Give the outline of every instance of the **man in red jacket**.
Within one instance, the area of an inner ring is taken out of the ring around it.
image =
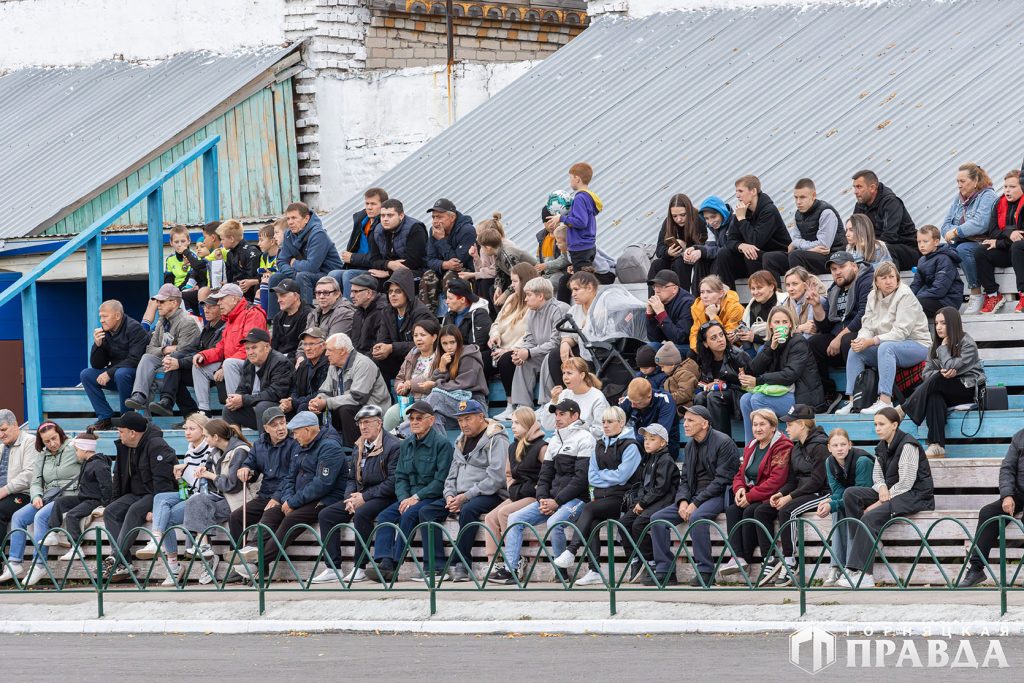
[[[207,413],[210,409],[210,382],[224,382],[227,396],[236,392],[246,358],[243,340],[252,328],[267,330],[266,314],[261,307],[248,302],[237,284],[229,283],[209,295],[208,299],[217,301],[226,322],[220,341],[212,348],[201,351],[194,356],[192,371],[197,403],[200,412]]]

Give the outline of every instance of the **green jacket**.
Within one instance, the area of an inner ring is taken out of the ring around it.
[[[853,454],[853,450],[857,451],[859,456],[856,461],[853,476],[853,482],[846,485],[837,478],[835,470],[839,465],[831,454],[826,461],[826,472],[831,494],[830,500],[832,513],[845,514],[843,499],[845,491],[850,484],[861,487],[871,487],[873,483],[872,473],[875,459],[859,448],[851,450],[847,457],[847,465],[850,465],[848,460]]]
[[[30,496],[32,500],[43,495],[45,491],[55,487],[59,488],[71,482],[62,495],[72,494],[77,492],[79,474],[82,466],[76,456],[76,450],[73,444],[73,440],[68,438],[55,454],[44,448],[37,458],[34,470],[34,475],[30,488]]]
[[[413,436],[402,441],[395,477],[395,490],[399,502],[416,494],[420,500],[441,498],[453,457],[453,446],[436,429],[432,429],[422,440]]]

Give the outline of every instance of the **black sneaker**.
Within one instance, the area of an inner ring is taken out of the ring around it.
[[[108,431],[113,429],[113,424],[112,419],[108,418],[106,419],[100,419],[95,422],[89,426],[92,431]]]
[[[653,570],[653,565],[648,565],[645,561],[638,558],[633,560],[630,564],[630,568],[628,578],[628,582],[632,584],[639,583],[646,577],[650,577],[650,572],[645,570],[650,566]]]
[[[784,567],[772,585],[775,587],[788,587],[794,585],[794,575],[795,567],[789,567],[787,572]],[[779,567],[782,567],[781,562]]]
[[[646,586],[659,586],[678,585],[678,580],[674,571],[672,572],[660,572],[653,575],[649,574],[645,574],[642,584]]]
[[[148,405],[148,399],[143,393],[133,393],[131,397],[125,401],[125,406],[134,410],[145,410]]]
[[[714,574],[711,572],[697,572],[693,578],[689,583],[689,586],[698,588],[709,587],[714,584]]]
[[[169,417],[173,415],[174,401],[172,398],[163,395],[159,400],[149,403],[149,410],[152,415],[157,416]]]
[[[490,572],[488,579],[488,583],[508,585],[515,585],[516,581],[514,575],[502,564],[496,566],[493,571]]]
[[[382,563],[375,567],[371,565],[366,572],[368,578],[376,582],[386,585],[390,585],[393,581],[395,572],[394,568],[386,564]]]
[[[758,582],[758,587],[764,587],[774,583],[775,580],[783,570],[782,563],[776,559],[769,559],[764,565],[761,578]]]
[[[983,582],[988,577],[983,569],[977,569],[972,566],[958,584],[958,588],[970,588]]]

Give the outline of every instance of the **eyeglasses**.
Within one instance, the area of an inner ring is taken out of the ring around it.
[[[307,342],[302,342],[301,346],[305,348],[311,348],[316,347],[325,343],[325,340],[317,340],[319,341]]]
[[[337,290],[316,290],[315,293],[316,296],[329,296],[336,293]]]

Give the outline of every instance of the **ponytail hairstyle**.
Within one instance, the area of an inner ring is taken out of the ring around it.
[[[484,230],[493,230],[497,232],[503,240],[506,235],[502,219],[502,212],[494,212],[490,218],[482,221],[475,226],[478,234]]]
[[[247,445],[251,447],[252,445],[244,435],[241,429],[238,425],[227,423],[223,418],[213,418],[208,421],[204,429],[207,434],[230,441],[231,437],[235,436]]]
[[[587,386],[592,388],[601,389],[602,385],[601,381],[590,369],[586,361],[579,356],[574,356],[562,363],[562,370],[570,368],[583,375],[583,381]]]

